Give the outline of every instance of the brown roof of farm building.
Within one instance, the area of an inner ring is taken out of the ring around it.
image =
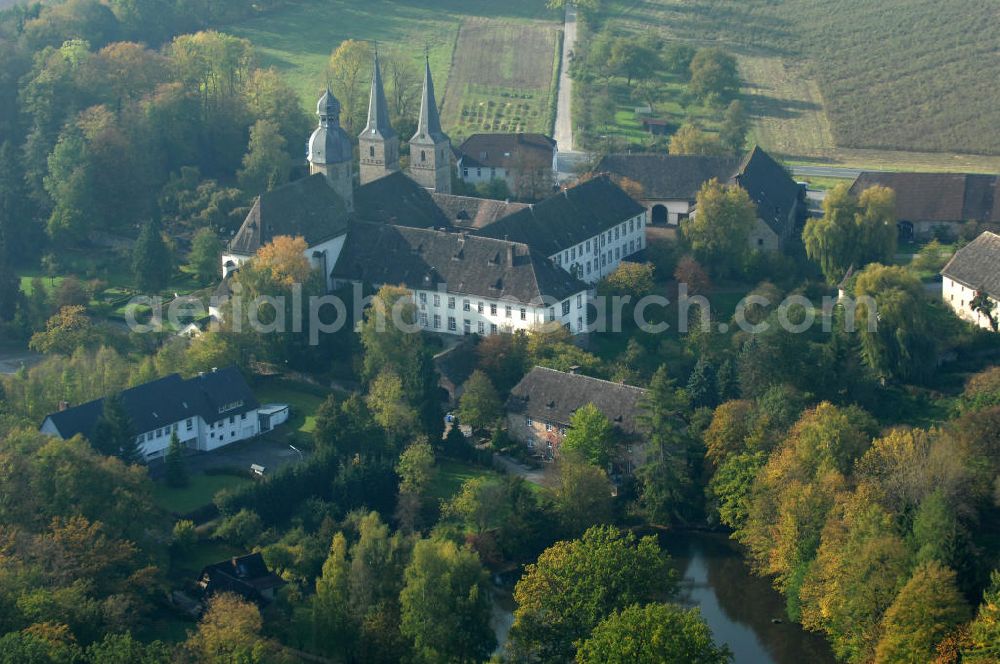
[[[619,429],[628,436],[642,433],[639,418],[642,400],[646,393],[644,389],[636,387],[542,367],[534,367],[512,390],[506,406],[509,412],[521,414],[539,421],[568,425],[574,413],[580,408],[588,404],[593,404]]]
[[[899,220],[913,222],[962,222],[972,220],[980,222],[1000,222],[1000,176],[990,175],[933,173],[863,172],[855,181],[851,188],[851,194],[858,195],[868,188],[879,184],[892,189],[896,192],[896,215]]]
[[[471,135],[455,150],[463,167],[477,167],[515,169],[520,168],[551,168],[553,164],[553,155],[556,145],[554,140],[545,135],[533,133],[485,133]]]

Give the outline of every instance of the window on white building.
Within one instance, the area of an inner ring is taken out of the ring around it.
[[[465,312],[471,311],[471,305],[470,300],[467,299],[463,300],[463,311],[467,311]]]
[[[497,306],[495,303],[491,303],[490,306],[490,314],[495,316],[497,313]]]
[[[527,320],[527,315],[526,317],[527,312],[526,308],[521,307],[523,308],[520,308],[520,318],[522,321]]]
[[[578,294],[576,300],[576,304],[577,308],[582,308],[583,304],[583,299],[582,294]]]
[[[449,297],[448,300],[448,308],[451,309],[455,309],[456,301],[455,297]]]
[[[470,334],[471,332],[471,321],[468,319],[464,319],[463,322],[463,333],[466,334]]]
[[[427,294],[422,292],[417,296],[421,305],[426,305],[427,299]]]
[[[497,334],[498,330],[497,326],[495,323],[491,323],[490,326],[490,334],[493,335]]]
[[[433,297],[433,302],[434,306],[440,306],[440,295],[436,294]]]
[[[561,303],[562,309],[562,314],[567,316],[570,312],[570,302],[571,301],[567,300]]]
[[[512,306],[510,305],[505,305],[505,317],[507,318],[511,318],[512,316]]]
[[[448,317],[448,330],[451,331],[457,331],[457,327],[456,320],[454,317]]]
[[[480,314],[484,313],[484,303],[481,301],[477,303],[477,310]]]
[[[426,327],[428,323],[428,317],[426,313],[421,312],[420,314],[419,312],[419,324],[424,327]]]
[[[485,325],[483,321],[478,321],[478,333],[482,336],[485,332]]]
[[[193,418],[188,418],[186,421],[186,430],[190,432],[193,428]]]
[[[433,325],[434,329],[440,329],[441,325],[441,316],[437,314],[435,314],[433,318]]]

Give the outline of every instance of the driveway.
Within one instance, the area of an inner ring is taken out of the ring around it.
[[[494,454],[494,461],[509,474],[521,477],[527,481],[537,485],[545,487],[547,486],[545,469],[532,469],[510,457],[498,454]]]
[[[226,446],[210,452],[197,452],[185,457],[187,469],[191,474],[199,474],[210,468],[233,468],[249,473],[251,464],[264,465],[268,475],[281,466],[296,462],[309,456],[309,452],[304,450],[301,455],[290,448],[284,440],[280,427],[277,435],[270,434]],[[162,460],[149,466],[150,475],[156,478],[161,476],[164,471],[164,464]]]
[[[577,40],[577,27],[576,8],[567,4],[564,26],[564,34],[557,100],[557,111],[554,129],[554,135],[558,151],[556,161],[557,179],[561,182],[575,177],[578,173],[578,167],[588,159],[586,153],[574,151],[574,138],[572,124],[572,80],[569,74],[571,59],[570,55],[574,52]]]
[[[30,368],[32,366],[40,362],[44,358],[40,354],[24,349],[11,349],[9,350],[0,350],[0,374],[14,374],[23,366]]]

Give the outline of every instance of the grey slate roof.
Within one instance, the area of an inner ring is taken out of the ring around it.
[[[439,228],[448,226],[450,222],[447,217],[437,205],[429,192],[401,171],[397,171],[362,186],[355,191],[355,208],[356,218],[367,221],[422,228]]]
[[[601,173],[608,173],[635,181],[643,188],[643,198],[652,199],[694,201],[698,192],[704,183],[714,178],[727,183],[740,163],[734,158],[711,156],[649,154],[612,154],[602,158],[594,171]]]
[[[507,403],[507,410],[512,413],[522,414],[535,420],[568,426],[575,411],[589,403],[595,406],[618,428],[627,435],[641,434],[641,427],[637,419],[646,390],[637,387],[536,366],[513,388]]]
[[[374,136],[387,139],[397,135],[390,123],[387,104],[382,79],[377,49],[374,56],[373,72],[367,124],[362,133],[363,136]]]
[[[528,204],[446,194],[432,193],[431,198],[448,220],[451,225],[461,228],[482,228],[514,213],[529,208]]]
[[[203,568],[200,577],[200,583],[206,596],[221,592],[229,592],[236,593],[250,600],[261,603],[265,602],[264,592],[287,584],[281,577],[269,570],[261,553],[256,552],[209,565]]]
[[[958,223],[973,220],[981,222],[1000,222],[1000,176],[947,173],[921,173],[863,172],[855,181],[851,188],[851,194],[858,195],[871,186],[880,185],[893,189],[896,193],[896,215],[899,220],[913,222],[927,222]]]
[[[343,202],[328,183],[323,174],[315,174],[292,182],[260,195],[249,212],[240,229],[230,242],[229,248],[232,252],[242,255],[253,255],[261,246],[282,235],[303,237],[310,247],[346,232],[348,213]]]
[[[564,299],[574,294],[587,290],[588,286],[524,244],[443,231],[361,222],[354,222],[351,227],[339,259],[332,271],[333,278],[379,285],[402,285],[412,289],[435,290],[446,285],[448,293],[466,294],[497,299],[508,298],[524,303],[541,303],[543,296]]]
[[[456,153],[462,160],[462,167],[513,168],[551,168],[553,163],[553,155],[556,145],[554,140],[542,134],[532,133],[481,133],[471,135],[456,149]]]
[[[505,239],[526,244],[547,256],[551,256],[576,245],[642,213],[645,209],[606,176],[599,176],[545,199],[539,203],[475,231],[478,236]]]
[[[421,106],[417,130],[410,142],[422,144],[436,144],[448,140],[441,127],[431,72],[429,64],[429,59],[425,58],[425,69],[421,101]]]
[[[242,375],[236,368],[230,367],[211,372],[186,380],[175,374],[125,390],[121,394],[123,405],[132,422],[136,435],[150,431],[199,415],[208,422],[214,422],[224,417],[217,411],[221,406],[242,401],[243,406],[226,412],[225,416],[238,415],[257,408],[259,404]],[[50,414],[46,418],[53,423],[64,439],[79,434],[89,438],[103,413],[104,399],[98,399],[76,407]]]
[[[608,155],[600,161],[595,171],[629,178],[642,186],[644,200],[686,200],[693,203],[702,185],[714,178],[723,183],[739,184],[756,204],[759,217],[781,238],[788,229],[790,216],[799,199],[799,187],[785,169],[762,149],[756,147],[741,160],[724,157],[687,155],[631,154]]]
[[[801,189],[785,169],[767,153],[758,147],[754,147],[741,164],[732,181],[740,185],[757,205],[758,217],[763,221],[780,237],[784,237],[792,224],[791,215],[799,200]]]
[[[994,298],[1000,299],[1000,235],[986,231],[956,253],[941,271],[942,275],[974,289],[983,291]]]

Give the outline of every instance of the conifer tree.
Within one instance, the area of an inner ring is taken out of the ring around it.
[[[189,480],[185,463],[183,456],[183,449],[179,439],[177,433],[173,432],[171,436],[165,462],[166,466],[166,481],[169,486],[174,487],[179,487],[187,485]]]
[[[149,292],[161,291],[168,283],[173,270],[172,259],[169,249],[164,241],[157,223],[149,221],[143,228],[133,250],[132,271],[135,285],[140,291]]]

